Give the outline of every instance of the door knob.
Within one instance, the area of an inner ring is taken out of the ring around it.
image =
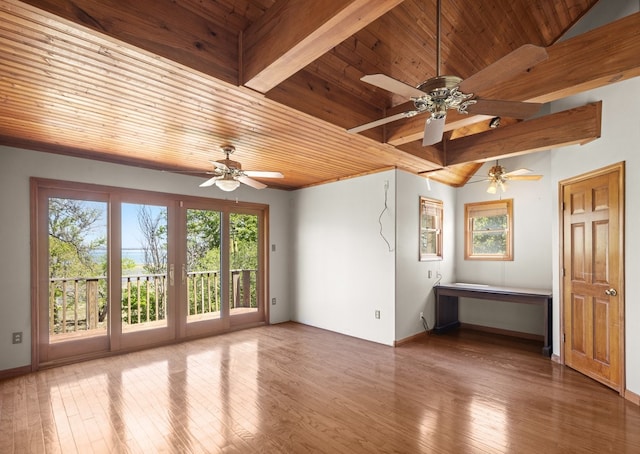
[[[609,296],[616,296],[617,294],[617,293],[616,289],[612,288],[605,290],[605,294]]]

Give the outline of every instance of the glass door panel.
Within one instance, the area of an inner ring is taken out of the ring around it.
[[[48,197],[48,320],[49,342],[53,343],[98,335],[106,335],[108,322],[107,315],[108,288],[107,267],[107,222],[108,204],[105,202],[58,197]]]
[[[222,300],[221,283],[221,212],[202,209],[186,209],[187,220],[186,239],[186,267],[183,277],[184,291],[186,295],[187,313],[187,322],[215,319],[221,318]]]
[[[229,213],[229,308],[231,316],[258,312],[259,308],[258,299],[259,291],[258,287],[259,241],[258,223],[259,217],[253,214]]]
[[[168,309],[168,263],[167,259],[168,245],[168,211],[166,206],[131,203],[121,203],[121,210],[121,296],[121,321],[123,333],[144,329],[166,327]]]

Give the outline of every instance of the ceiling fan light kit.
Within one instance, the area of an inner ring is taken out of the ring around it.
[[[240,182],[229,175],[225,175],[225,176],[215,181],[215,185],[220,189],[226,192],[230,192],[235,190],[240,186]]]
[[[417,89],[426,93],[419,98],[414,98],[413,101],[418,112],[429,111],[432,119],[441,119],[445,117],[447,109],[455,109],[460,113],[466,114],[468,106],[478,101],[471,99],[474,94],[466,94],[461,92],[458,87],[462,80],[460,77],[445,75],[435,77],[427,80],[418,86]]]
[[[229,155],[235,151],[235,147],[231,145],[224,145],[220,147],[226,158],[219,161],[210,161],[214,166],[213,172],[211,172],[214,176],[198,186],[203,187],[208,187],[214,185],[226,192],[230,192],[236,189],[243,183],[256,189],[265,189],[267,185],[251,178],[251,176],[263,178],[284,178],[283,174],[279,172],[265,171],[243,171],[240,163],[229,158]]]

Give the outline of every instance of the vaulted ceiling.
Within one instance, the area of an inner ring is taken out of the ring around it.
[[[421,146],[425,114],[403,119],[356,135],[345,130],[411,108],[406,99],[360,81],[361,76],[380,73],[414,86],[437,74],[437,0],[178,0],[122,2],[115,0],[0,0],[0,143],[157,169],[202,172],[213,168],[209,161],[225,158],[218,147],[227,143],[237,147],[233,158],[246,169],[281,171],[286,178],[263,181],[273,187],[293,189],[391,168],[417,173],[445,168],[429,175],[452,186],[463,185],[485,160],[591,141],[600,136],[601,107],[598,103],[523,121],[503,117],[500,128],[489,129],[489,116],[448,113],[443,141],[432,146]],[[543,103],[640,74],[640,12],[570,40],[558,41],[598,0],[481,0],[470,2],[442,0],[440,74],[453,74],[465,80],[526,43],[547,48],[548,59],[483,91],[482,98]]]

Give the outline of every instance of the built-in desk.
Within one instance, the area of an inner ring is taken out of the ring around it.
[[[544,338],[543,355],[551,357],[552,351],[552,292],[548,290],[504,287],[475,284],[453,283],[455,284],[441,284],[434,287],[436,303],[436,318],[434,332],[440,334],[456,328],[460,326],[458,315],[458,298],[463,297],[529,304],[541,304],[544,309]]]

